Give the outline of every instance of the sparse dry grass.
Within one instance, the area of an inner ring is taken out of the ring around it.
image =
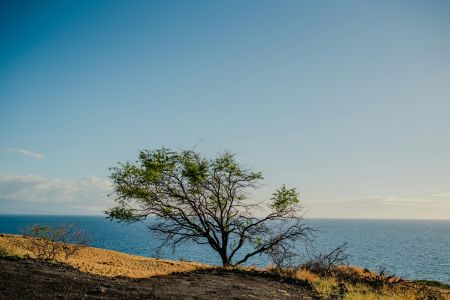
[[[343,299],[348,300],[358,300],[362,299],[375,300],[386,300],[390,299],[397,300],[407,300],[424,299],[425,297],[421,294],[416,291],[385,286],[379,289],[375,289],[366,284],[358,284],[354,285],[348,284],[346,286],[347,289],[344,295]]]
[[[326,299],[332,296],[339,296],[339,283],[336,278],[323,278],[312,283],[315,289],[322,298]]]
[[[436,295],[438,294],[422,288],[417,288],[410,286],[397,284],[393,285],[386,285],[377,288],[373,287],[368,284],[361,283],[341,282],[333,276],[328,278],[322,278],[312,283],[312,284],[317,292],[323,299],[334,298],[341,298],[345,300],[386,300],[390,299],[395,300],[408,300],[431,299],[436,299],[434,298],[430,298],[431,295]],[[446,299],[445,295],[441,295],[442,299]]]
[[[175,272],[191,271],[209,267],[203,264],[192,262],[173,261],[130,255],[115,251],[90,247],[83,247],[77,254],[72,256],[65,260],[63,254],[58,254],[55,258],[56,261],[63,262],[75,267],[81,271],[109,277],[124,276],[135,278],[142,278],[160,275],[166,275]],[[25,239],[25,237],[16,235],[0,234],[0,251],[12,255],[23,257],[34,257],[33,253],[18,246],[17,240]]]
[[[348,266],[337,267],[334,275],[326,276],[320,276],[308,270],[300,268],[294,269],[284,270],[283,275],[288,276],[292,276],[298,279],[307,280],[314,288],[319,296],[324,299],[364,300],[386,300],[390,299],[397,300],[443,299],[444,300],[450,300],[450,294],[444,289],[435,288],[420,284],[408,281],[398,281],[398,278],[394,278],[388,279],[380,284],[373,279],[379,278],[379,274],[360,267]],[[266,270],[276,272],[276,268],[272,267]]]
[[[306,280],[313,283],[318,281],[321,279],[320,276],[317,275],[307,270],[303,269],[298,269],[294,271],[296,273],[294,273],[296,278]]]

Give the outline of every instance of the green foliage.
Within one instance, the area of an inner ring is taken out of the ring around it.
[[[280,189],[276,190],[271,200],[273,201],[271,208],[277,211],[282,211],[293,205],[299,204],[299,196],[295,188],[289,189],[287,189],[284,184]]]
[[[112,218],[123,221],[128,222],[135,222],[139,220],[139,216],[138,216],[134,213],[133,209],[124,207],[115,207],[108,211],[108,214],[111,219]]]
[[[264,243],[264,241],[262,237],[260,236],[256,236],[253,243],[256,248],[257,248],[261,247]]]
[[[213,209],[223,209],[232,196],[238,202],[243,202],[248,196],[242,189],[256,187],[256,183],[263,178],[261,173],[245,169],[235,161],[233,154],[226,152],[213,159],[204,159],[200,154],[190,150],[177,152],[163,148],[155,150],[140,150],[139,159],[135,163],[127,162],[110,169],[113,171],[110,177],[114,183],[115,193],[118,197],[119,206],[112,208],[105,213],[112,219],[128,222],[134,222],[140,220],[148,215],[149,209],[153,214],[161,216],[174,213],[175,208],[185,204],[192,198],[205,197]],[[218,185],[227,180],[224,184],[235,184],[235,187],[230,186],[236,193],[232,195],[221,191],[217,193],[210,191],[212,185]],[[131,206],[130,200],[136,200],[135,207]],[[165,198],[164,203],[160,200]]]
[[[253,251],[244,255],[236,264],[242,263],[252,256],[266,251],[275,245],[296,240],[304,236],[306,231],[299,216],[298,195],[295,189],[288,189],[284,186],[274,194],[273,212],[262,218],[253,217],[252,213],[262,208],[247,200],[250,191],[259,187],[259,183],[263,178],[261,173],[244,167],[236,161],[234,153],[225,152],[209,159],[192,150],[174,151],[163,148],[155,150],[140,150],[137,161],[124,163],[112,168],[111,178],[114,184],[114,193],[118,205],[105,212],[109,218],[119,221],[132,222],[140,221],[150,216],[156,217],[149,227],[163,238],[164,242],[174,247],[179,243],[189,240],[202,244],[209,244],[221,257],[224,265],[230,264],[235,254],[244,248],[243,244],[252,244]],[[277,226],[273,226],[273,221],[278,221]]]

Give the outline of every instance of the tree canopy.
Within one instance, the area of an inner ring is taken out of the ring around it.
[[[280,251],[293,251],[296,241],[307,238],[310,229],[304,222],[297,189],[283,186],[275,191],[270,201],[257,203],[249,200],[251,190],[258,189],[263,178],[261,173],[244,167],[236,161],[235,155],[229,152],[220,153],[216,157],[209,159],[194,150],[176,151],[163,148],[155,150],[141,150],[137,162],[120,163],[111,169],[117,206],[105,212],[109,217],[118,221],[135,222],[143,220],[150,216],[154,216],[156,221],[150,223],[149,228],[160,234],[164,241],[163,246],[170,246],[174,248],[180,243],[190,240],[200,244],[208,245],[219,254],[224,266],[241,264],[247,261],[250,257],[275,250]]]

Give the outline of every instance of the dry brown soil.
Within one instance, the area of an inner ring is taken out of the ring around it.
[[[69,265],[58,263],[49,263],[31,259],[8,258],[0,257],[0,299],[318,299],[308,282],[281,277],[267,273],[217,269],[212,268],[187,272],[156,276],[148,278],[108,277],[82,272]]]

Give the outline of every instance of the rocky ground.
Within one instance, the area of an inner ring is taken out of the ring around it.
[[[49,263],[36,260],[5,257],[0,257],[0,299],[145,299],[318,299],[312,287],[305,281],[290,279],[267,273],[243,271],[214,269],[199,270],[141,279],[122,277],[106,277],[82,272],[71,266],[60,263]]]

